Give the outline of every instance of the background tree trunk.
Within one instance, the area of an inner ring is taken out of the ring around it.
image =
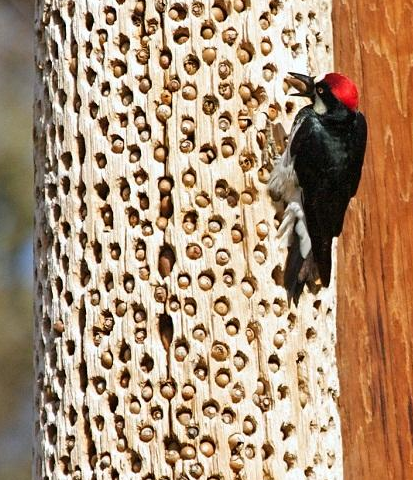
[[[346,72],[354,77],[361,88],[362,110],[366,113],[369,129],[367,156],[359,192],[346,218],[346,227],[340,243],[338,277],[338,315],[340,379],[343,393],[341,397],[346,479],[412,479],[413,459],[413,374],[412,351],[413,311],[413,278],[410,273],[413,254],[413,162],[412,93],[413,87],[411,38],[412,1],[396,0],[392,2],[341,0],[335,3],[334,20],[336,69]]]
[[[36,185],[36,406],[35,479],[187,479],[341,479],[342,459],[337,401],[338,387],[335,357],[335,287],[302,298],[299,309],[288,307],[281,274],[286,252],[277,248],[275,209],[265,189],[268,177],[267,118],[288,129],[298,107],[285,94],[289,88],[283,81],[288,70],[316,73],[332,69],[330,7],[329,2],[227,1],[150,2],[126,0],[86,2],[37,0],[37,22],[35,132]]]

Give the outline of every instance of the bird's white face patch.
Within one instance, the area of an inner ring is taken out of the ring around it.
[[[313,108],[316,113],[320,115],[322,115],[326,113],[327,111],[327,107],[317,93],[316,92],[314,106]]]

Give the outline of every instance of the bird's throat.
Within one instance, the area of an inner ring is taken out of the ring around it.
[[[320,115],[322,115],[326,113],[327,112],[327,108],[325,104],[320,97],[316,94],[315,96],[315,100],[313,108],[316,113]]]

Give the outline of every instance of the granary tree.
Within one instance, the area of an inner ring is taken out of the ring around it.
[[[304,479],[337,480],[342,478],[341,434],[337,407],[338,385],[335,358],[335,283],[314,295],[306,291],[297,306],[288,303],[282,280],[286,252],[277,235],[283,207],[272,202],[266,187],[274,156],[283,148],[284,136],[303,101],[287,96],[293,90],[285,80],[288,70],[314,74],[332,69],[331,1],[207,0],[166,1],[120,0],[37,0],[36,31],[35,166],[35,254],[36,382],[34,479],[39,480],[66,479],[227,480],[231,479],[270,480]]]

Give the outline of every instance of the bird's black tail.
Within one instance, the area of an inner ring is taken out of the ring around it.
[[[328,287],[330,283],[332,264],[332,237],[312,237],[312,246],[314,255],[314,259],[317,265],[319,275],[321,282],[324,287]]]
[[[312,293],[316,293],[318,289],[315,280],[317,277],[317,268],[314,262],[312,251],[311,250],[305,259],[301,256],[300,249],[300,239],[298,235],[294,234],[292,243],[289,248],[284,273],[284,286],[287,292],[288,303],[290,306],[292,298],[296,306],[306,284]]]
[[[289,249],[284,272],[284,286],[287,292],[288,304],[290,305],[292,298],[297,306],[298,300],[304,288],[304,283],[299,281],[299,274],[303,264],[304,260],[300,253],[299,242],[299,238],[295,233],[293,236],[293,241]]]

